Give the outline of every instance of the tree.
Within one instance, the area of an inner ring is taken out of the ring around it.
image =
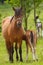
[[[36,9],[40,4],[41,2],[42,4],[43,0],[33,0],[34,12],[34,18],[35,24],[36,26],[36,21],[35,16],[36,18]]]
[[[20,0],[21,5],[23,8],[24,17],[25,25],[25,30],[27,30],[27,20],[30,12],[32,8],[31,9],[31,4],[33,4],[29,1],[31,0]]]
[[[25,24],[25,30],[27,30],[27,22],[28,24],[27,20],[29,16],[30,11],[33,9],[34,9],[34,16],[35,26],[36,24],[36,18],[35,20],[36,14],[36,9],[40,4],[40,2],[41,4],[43,0],[22,0],[21,3],[22,6],[24,10],[24,14]]]
[[[17,7],[20,6],[23,8],[24,20],[25,26],[25,30],[27,30],[27,22],[28,24],[27,20],[29,16],[29,14],[33,8],[34,10],[34,20],[36,25],[36,19],[35,21],[36,13],[36,9],[43,0],[5,0],[8,1],[8,3],[12,4],[11,5],[16,7],[17,5]],[[3,1],[4,1],[4,0],[0,0]]]

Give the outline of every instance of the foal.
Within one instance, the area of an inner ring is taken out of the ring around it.
[[[15,10],[15,15],[13,17],[11,16],[5,18],[2,23],[2,33],[6,43],[6,47],[9,55],[9,58],[10,62],[13,62],[13,56],[14,50],[13,46],[14,46],[14,42],[16,42],[15,45],[17,43],[18,46],[19,44],[19,49],[20,57],[20,61],[22,61],[22,51],[21,46],[22,42],[22,38],[24,34],[24,29],[22,27],[22,8],[15,8],[13,7],[14,12]]]
[[[23,35],[22,40],[24,40],[26,43],[26,54],[27,52],[26,56],[26,60],[28,60],[28,47],[30,46],[33,56],[33,60],[38,60],[37,56],[36,55],[36,47],[37,39],[37,35],[35,31],[33,31],[27,30],[25,35]],[[16,58],[18,61],[18,55],[17,48],[17,44],[15,46],[16,54]]]
[[[26,43],[27,49],[27,61],[28,59],[28,46],[29,45],[32,52],[33,58],[33,60],[38,60],[36,53],[36,47],[37,39],[37,35],[35,31],[31,30],[27,30],[26,32],[29,42],[28,44]],[[33,51],[30,45],[29,44],[30,43],[31,43],[33,48]]]
[[[39,16],[37,16],[35,17],[36,21],[36,25],[37,31],[38,36],[41,36],[42,35],[42,23],[40,21]],[[41,31],[41,35],[40,34],[40,29]]]
[[[43,36],[42,35],[42,23],[40,22],[38,22],[36,23],[37,33],[39,36]],[[40,34],[40,29],[41,31],[41,35]]]

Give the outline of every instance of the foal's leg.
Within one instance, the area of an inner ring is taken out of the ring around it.
[[[36,60],[34,50],[33,46],[30,40],[29,41],[29,45],[31,49],[33,57],[33,60]]]
[[[38,58],[36,54],[36,47],[34,45],[34,50],[35,60],[39,61],[38,60]]]
[[[36,54],[36,48],[37,40],[37,36],[36,38],[35,36],[33,45],[35,57],[38,62],[38,58]]]
[[[13,57],[14,49],[12,44],[8,41],[6,41],[6,44],[7,50],[9,54],[9,59],[12,64],[13,61]]]
[[[22,45],[21,47],[22,42],[18,42],[20,43],[19,48],[20,60],[22,62],[23,62],[22,57]]]
[[[33,52],[32,50],[33,57],[34,62],[35,60],[39,61],[38,60],[36,53],[36,46],[37,40],[34,36],[34,41],[32,45],[33,47]]]
[[[28,60],[28,44],[30,46],[33,56],[33,60],[35,60],[35,58],[34,49],[30,40],[31,39],[27,39],[26,41],[26,45],[27,49],[26,52],[27,50],[26,60]]]
[[[18,50],[17,46],[17,42],[15,45],[16,54],[16,58],[18,62],[18,53],[17,48]]]
[[[27,51],[26,56],[26,61],[28,61],[28,43],[26,41],[26,53]]]
[[[37,48],[33,47],[32,55],[33,57],[34,62],[36,59],[36,49]]]
[[[36,57],[34,47],[33,49],[31,48],[33,58],[34,62],[36,60],[35,55]]]

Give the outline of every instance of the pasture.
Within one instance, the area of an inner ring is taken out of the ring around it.
[[[2,64],[7,65],[32,65],[30,64],[35,65],[43,65],[43,38],[38,38],[37,43],[37,44],[36,48],[38,57],[38,61],[33,62],[35,61],[31,61],[33,60],[32,57],[32,52],[31,54],[30,50],[29,48],[28,61],[26,63],[26,46],[24,41],[23,40],[22,46],[22,50],[23,62],[17,61],[16,60],[16,54],[14,50],[14,63],[10,63],[8,59],[8,56],[6,48],[4,39],[2,35],[2,33],[0,33],[0,65],[4,65]],[[7,16],[12,16],[14,12],[13,11],[11,5],[6,4],[2,5],[0,3],[0,24],[2,23],[2,19],[6,17]],[[30,13],[30,15],[28,19],[28,29],[31,29],[36,30],[35,25],[33,19],[34,21],[33,16],[33,9]],[[42,8],[40,15],[40,19],[43,24],[43,10]],[[31,25],[30,23],[31,21]],[[31,18],[30,19],[30,17],[31,17]],[[23,25],[24,25],[24,24],[23,23]],[[1,26],[2,25],[0,25],[0,26]]]

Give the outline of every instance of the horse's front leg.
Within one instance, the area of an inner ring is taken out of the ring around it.
[[[20,41],[19,44],[19,51],[20,57],[20,61],[23,62],[22,55],[22,41]]]
[[[14,49],[12,44],[8,41],[6,41],[6,44],[7,50],[9,54],[9,59],[12,64],[13,61],[13,57]]]
[[[17,41],[15,45],[16,56],[17,62],[18,60],[18,52]]]

